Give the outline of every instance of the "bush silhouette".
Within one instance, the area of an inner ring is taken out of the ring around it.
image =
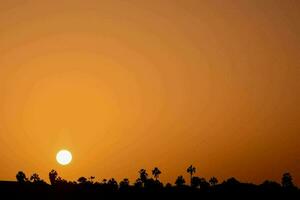
[[[218,179],[215,177],[211,177],[209,181],[210,185],[212,186],[216,186],[218,183]]]
[[[185,183],[185,178],[184,180],[183,176],[178,176],[175,182],[175,185],[178,187],[180,187],[184,185]]]
[[[16,178],[19,183],[24,183],[29,180],[27,179],[25,173],[21,171],[20,171],[16,174]]]
[[[83,177],[80,177],[80,179],[79,177],[77,181],[81,184],[86,184],[87,182],[87,178]]]
[[[129,188],[130,184],[129,179],[125,178],[119,183],[119,186],[122,191],[123,190],[127,190]]]
[[[294,188],[293,178],[292,177],[290,173],[284,173],[282,177],[282,182],[281,182],[283,187],[289,189]]]

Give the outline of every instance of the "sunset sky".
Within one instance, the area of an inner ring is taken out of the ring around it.
[[[157,166],[162,170],[161,181],[173,183],[178,175],[184,175],[189,181],[186,169],[191,163],[197,167],[197,176],[209,178],[215,175],[220,181],[233,176],[245,182],[261,183],[265,178],[280,181],[281,175],[287,171],[291,172],[297,184],[300,183],[300,1],[295,0],[108,0],[0,0],[0,180],[14,180],[17,171],[22,170],[28,175],[35,172],[48,182],[48,172],[55,168],[64,179],[76,180],[81,176],[96,176],[96,180],[114,177],[119,181],[123,178],[129,178],[134,183],[140,168],[150,170]],[[72,163],[63,167],[56,162],[55,155],[61,149],[69,149],[73,155]]]

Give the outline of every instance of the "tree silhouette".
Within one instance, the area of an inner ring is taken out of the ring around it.
[[[200,181],[201,181],[199,177],[194,176],[193,178],[192,176],[191,183],[191,187],[196,188],[200,187]]]
[[[38,174],[35,173],[31,175],[33,176],[30,177],[30,181],[35,182],[39,182],[41,180]]]
[[[45,181],[41,179],[37,173],[36,173],[32,174],[32,176],[30,177],[30,181],[34,182],[32,183],[41,184],[45,184]]]
[[[269,192],[276,191],[280,191],[281,187],[282,186],[278,183],[274,181],[271,181],[267,180],[263,182],[260,186],[261,187],[263,191]]]
[[[140,179],[142,182],[144,186],[148,178],[148,175],[145,169],[142,169],[139,171]]]
[[[113,190],[117,190],[118,189],[118,185],[117,181],[113,178],[112,178],[108,180],[107,184],[109,187],[109,188]]]
[[[143,181],[139,178],[137,179],[136,180],[134,184],[135,187],[138,188],[142,188],[143,186]]]
[[[184,185],[185,183],[185,178],[184,180],[183,176],[178,176],[175,182],[175,185],[178,187],[180,187]]]
[[[128,189],[130,184],[129,181],[129,179],[125,178],[119,183],[120,189]]]
[[[187,171],[190,175],[191,185],[192,183],[192,179],[193,175],[196,171],[196,168],[192,165],[190,165],[187,169]]]
[[[210,185],[206,180],[206,179],[202,177],[203,178],[199,178],[199,183],[200,189],[205,190],[207,190],[208,189]]]
[[[93,183],[93,182],[95,178],[95,176],[90,176],[89,178],[89,182],[92,183]]]
[[[282,177],[281,184],[282,182],[282,187],[285,188],[292,188],[294,187],[292,175],[289,173],[284,173]]]
[[[161,173],[159,169],[156,167],[152,170],[153,178],[149,178],[145,169],[139,170],[139,177],[133,185],[130,185],[129,180],[126,178],[119,183],[113,178],[108,180],[104,179],[101,183],[93,181],[95,177],[93,176],[87,178],[82,176],[76,181],[68,181],[61,178],[55,170],[51,170],[49,173],[50,185],[43,181],[37,173],[32,174],[29,180],[26,177],[25,173],[20,171],[16,174],[16,178],[19,183],[27,183],[25,184],[18,184],[17,186],[13,183],[4,181],[4,183],[0,181],[0,194],[3,190],[5,192],[7,188],[11,191],[21,192],[19,199],[26,198],[22,195],[27,194],[31,194],[33,198],[38,196],[34,194],[56,195],[60,195],[57,197],[65,197],[65,195],[70,195],[74,198],[68,198],[66,199],[88,198],[101,199],[105,195],[120,195],[120,197],[133,194],[142,197],[149,194],[150,195],[153,193],[162,195],[167,194],[169,198],[177,197],[182,194],[189,196],[188,197],[201,194],[206,195],[214,194],[223,196],[227,194],[256,195],[264,196],[265,195],[273,195],[276,197],[281,194],[284,199],[289,199],[288,197],[294,195],[300,196],[300,190],[294,185],[292,177],[290,173],[284,173],[282,177],[281,184],[273,181],[266,181],[259,185],[248,183],[244,183],[239,181],[233,177],[226,180],[219,184],[217,178],[211,177],[207,183],[205,177],[198,177],[194,175],[196,169],[191,165],[187,170],[191,176],[191,185],[186,185],[186,182],[183,176],[178,176],[175,182],[175,187],[169,183],[164,185],[158,180]],[[4,184],[4,190],[2,187]]]
[[[211,177],[209,181],[210,185],[212,186],[216,186],[218,183],[218,179],[215,177]]]
[[[241,183],[236,179],[236,178],[232,177],[230,178],[222,183],[224,184],[222,185],[230,186],[231,187],[235,187]]]
[[[154,175],[155,180],[158,180],[159,176],[161,173],[161,172],[156,166],[152,171],[153,177]]]
[[[51,185],[54,185],[58,182],[56,181],[61,181],[56,179],[58,179],[58,174],[55,170],[51,170],[49,173],[49,178]]]
[[[195,177],[192,177],[191,187],[196,188],[204,189],[204,190],[208,188],[209,187],[209,183],[207,182],[205,178],[198,177],[194,176]]]
[[[86,184],[87,182],[87,178],[83,177],[80,177],[80,179],[79,177],[77,181],[81,184]]]
[[[167,183],[165,187],[168,188],[172,188],[172,184],[171,183]]]
[[[28,181],[28,179],[26,177],[25,173],[23,171],[19,171],[16,175],[16,178],[19,183],[24,183]]]
[[[103,185],[107,184],[107,179],[103,179],[102,182],[102,184],[105,184]]]

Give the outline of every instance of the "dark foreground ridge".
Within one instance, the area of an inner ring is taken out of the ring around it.
[[[190,176],[190,182],[187,184],[183,176],[178,176],[174,184],[169,183],[165,184],[159,181],[159,176],[161,172],[157,167],[152,170],[152,177],[150,177],[145,169],[139,170],[139,176],[136,181],[132,184],[126,178],[118,183],[114,178],[108,180],[104,179],[100,182],[94,181],[95,177],[92,176],[88,178],[84,177],[80,177],[77,181],[68,181],[61,178],[54,169],[49,174],[50,185],[41,179],[38,174],[34,174],[29,178],[21,171],[17,173],[16,177],[17,181],[0,181],[0,189],[1,197],[6,197],[6,199],[97,199],[117,198],[162,199],[181,199],[226,198],[236,198],[241,199],[262,197],[267,199],[271,198],[294,199],[300,199],[300,190],[294,185],[292,177],[289,173],[283,174],[281,184],[273,181],[266,181],[261,184],[257,185],[250,183],[243,183],[233,178],[227,180],[219,183],[217,178],[213,177],[207,181],[206,178],[194,176],[196,168],[191,165],[187,170]]]

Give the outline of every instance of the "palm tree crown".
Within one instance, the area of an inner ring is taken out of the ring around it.
[[[161,170],[160,172],[159,168],[155,167],[152,171],[152,173],[155,179],[157,180],[158,179],[160,174],[161,174]]]

